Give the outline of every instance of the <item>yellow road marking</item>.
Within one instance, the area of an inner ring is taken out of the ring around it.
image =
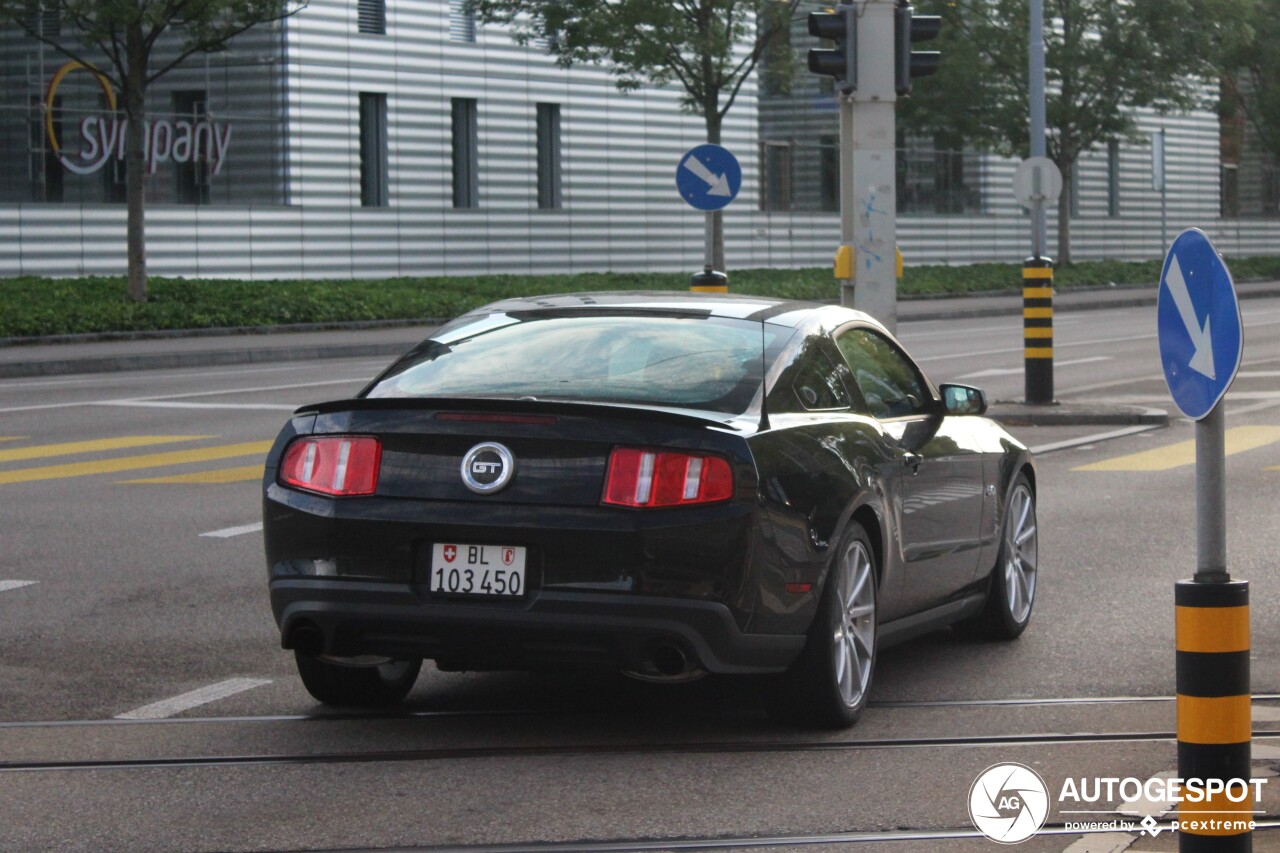
[[[0,436],[0,441],[12,441],[23,440],[27,438],[27,436]]]
[[[158,435],[156,436],[132,436],[95,440],[41,445],[0,451],[0,462],[7,462],[119,449],[206,439],[216,437],[204,435]]]
[[[264,472],[263,464],[171,476],[120,481],[125,484],[220,484],[261,480]]]
[[[18,483],[92,475],[247,456],[264,455],[272,445],[272,441],[262,441],[211,447],[185,451],[174,451],[119,458],[4,471],[0,471],[0,484]]]
[[[1114,458],[1074,468],[1073,471],[1162,471],[1195,464],[1195,441],[1191,440],[1134,454]],[[1266,446],[1280,441],[1280,427],[1260,426],[1244,426],[1227,430],[1225,434],[1225,451],[1227,456]]]

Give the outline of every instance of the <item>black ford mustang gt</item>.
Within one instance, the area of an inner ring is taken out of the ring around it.
[[[617,293],[510,300],[475,310],[441,328],[349,399],[303,407],[283,429],[266,462],[263,530],[273,612],[307,689],[322,702],[340,705],[392,704],[409,693],[424,658],[447,670],[606,666],[654,680],[684,680],[706,673],[760,673],[767,705],[781,719],[830,726],[851,725],[867,703],[877,648],[946,625],[989,636],[1015,638],[1029,622],[1037,581],[1036,480],[1029,450],[984,414],[987,401],[976,388],[932,384],[890,334],[869,316],[843,308],[741,296]]]

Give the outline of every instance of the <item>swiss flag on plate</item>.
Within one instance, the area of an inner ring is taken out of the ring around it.
[[[457,553],[457,548],[453,545],[445,545],[443,551],[443,555],[446,561],[451,563],[456,559]]]

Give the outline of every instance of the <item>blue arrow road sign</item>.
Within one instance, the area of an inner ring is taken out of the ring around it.
[[[1159,349],[1166,382],[1177,406],[1188,417],[1198,421],[1211,413],[1233,382],[1241,361],[1243,342],[1243,333],[1238,301],[1230,273],[1207,236],[1200,229],[1187,229],[1175,239],[1166,258],[1161,278],[1157,309]]]
[[[676,172],[676,184],[681,197],[693,207],[705,211],[718,210],[728,205],[737,195],[741,186],[742,176],[741,168],[735,156],[725,148],[711,144],[704,144],[692,148],[681,157]]]

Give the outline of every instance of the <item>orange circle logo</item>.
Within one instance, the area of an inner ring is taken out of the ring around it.
[[[62,81],[70,72],[80,69],[86,70],[93,74],[97,79],[106,99],[109,111],[114,113],[117,107],[115,94],[109,81],[103,73],[79,61],[72,61],[68,62],[59,68],[52,77],[46,94],[45,109],[45,128],[46,136],[55,154],[60,154],[60,143],[55,133],[53,121],[54,101],[57,90]]]

